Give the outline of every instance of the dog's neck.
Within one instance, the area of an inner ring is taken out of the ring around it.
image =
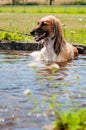
[[[54,39],[47,37],[49,38],[45,38],[43,44],[44,42],[44,47],[46,47],[46,49],[51,51],[52,49],[54,52],[54,45],[55,39],[53,38]]]
[[[41,51],[41,55],[44,60],[49,61],[56,61],[57,57],[57,56],[54,50],[54,45],[55,39],[47,38],[45,38],[43,44],[44,42],[44,46],[42,50]]]
[[[59,56],[62,51],[62,49],[65,44],[62,44],[65,43],[65,41],[62,42],[64,43],[60,44],[57,44],[57,40],[56,37],[51,38],[49,37],[47,38],[45,38],[43,44],[44,42],[44,46],[41,51],[41,59],[44,59],[46,61],[57,61],[57,56]]]
[[[48,51],[48,52],[52,50],[54,54],[55,53],[56,55],[60,55],[59,54],[61,50],[61,43],[60,45],[55,42],[58,42],[56,41],[56,37],[54,35],[51,39],[50,37],[45,38],[43,44],[44,42],[44,46]],[[57,46],[55,45],[57,44]]]

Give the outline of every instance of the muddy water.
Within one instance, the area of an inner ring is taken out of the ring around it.
[[[40,63],[34,62],[34,60],[31,56],[27,55],[20,55],[4,54],[0,54],[0,130],[43,130],[43,126],[49,123],[53,120],[54,120],[53,114],[54,113],[49,110],[49,101],[51,98],[51,101],[56,103],[58,109],[66,110],[72,107],[86,107],[86,56],[82,55],[76,60],[75,60],[66,65],[60,67],[62,68],[54,73],[47,69],[45,69],[45,65],[44,63]],[[24,91],[30,89],[31,93],[32,94],[28,96],[24,95]]]

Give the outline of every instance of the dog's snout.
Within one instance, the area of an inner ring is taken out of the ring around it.
[[[33,30],[29,32],[31,33],[30,34],[34,36],[35,32]]]
[[[31,31],[30,34],[34,37],[37,35],[41,34],[40,33],[38,29],[35,29]]]

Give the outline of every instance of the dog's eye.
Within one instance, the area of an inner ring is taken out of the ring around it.
[[[48,25],[44,22],[42,22],[41,26],[45,26]]]

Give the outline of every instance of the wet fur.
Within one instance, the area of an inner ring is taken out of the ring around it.
[[[72,45],[70,43],[66,42],[63,35],[61,23],[60,23],[59,19],[58,19],[53,16],[46,16],[39,20],[37,28],[36,28],[31,31],[31,34],[35,37],[37,41],[43,40],[44,47],[41,50],[38,54],[40,60],[51,61],[59,62],[63,62],[72,60],[76,57],[78,56],[78,52],[77,48],[76,48]]]

